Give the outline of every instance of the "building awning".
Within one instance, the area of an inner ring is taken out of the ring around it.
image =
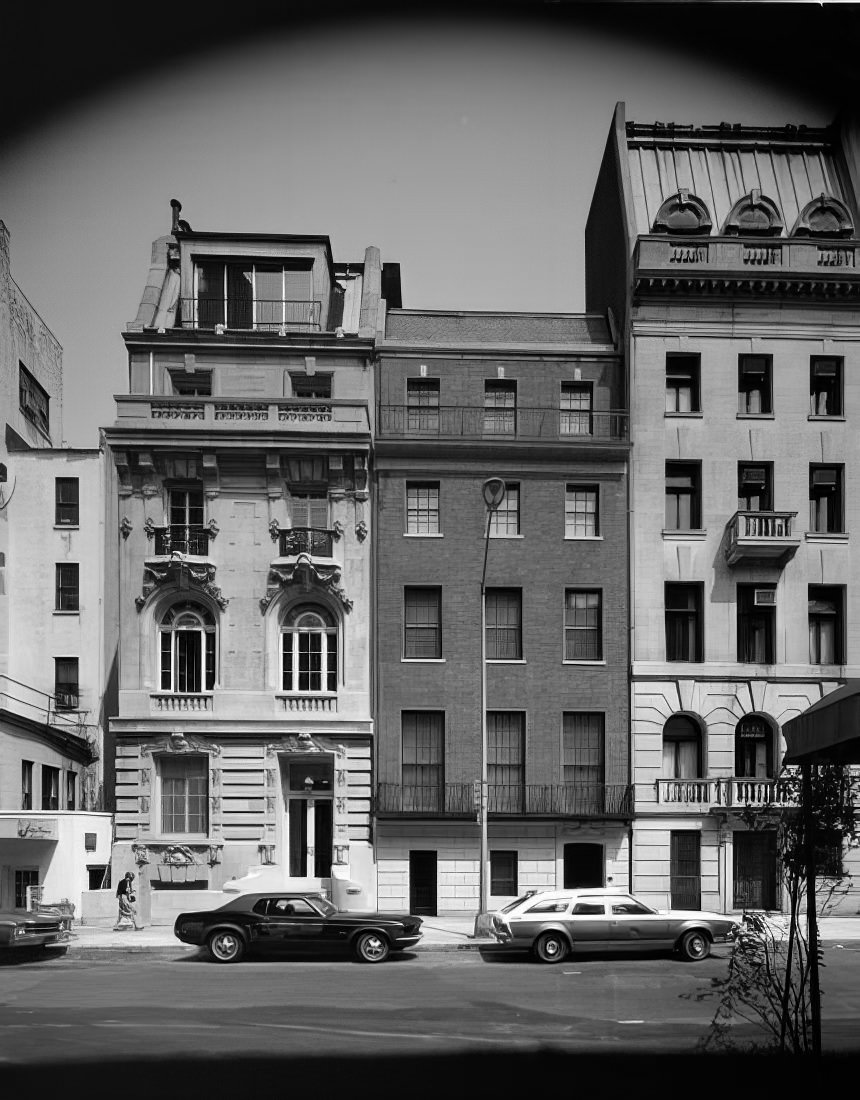
[[[58,838],[58,819],[52,818],[17,816],[0,817],[0,840],[7,839],[50,841],[56,842]]]
[[[783,761],[787,764],[818,763],[834,763],[843,764],[860,763],[860,679],[853,679],[814,704],[798,716],[784,723],[782,730],[788,747]]]

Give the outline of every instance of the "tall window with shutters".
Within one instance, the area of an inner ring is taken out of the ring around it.
[[[605,717],[603,713],[581,712],[568,712],[563,715],[562,744],[562,775],[565,788],[565,811],[571,813],[598,813],[603,809],[605,776],[604,765],[604,751]]]
[[[444,808],[444,712],[413,710],[403,712],[401,718],[403,807],[404,811],[421,812],[441,812]]]
[[[487,713],[488,775],[489,795],[488,808],[489,812],[516,814],[522,813],[524,806],[525,761],[525,713],[516,711],[492,711]]]

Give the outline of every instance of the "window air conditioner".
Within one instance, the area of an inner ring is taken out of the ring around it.
[[[761,607],[768,607],[775,606],[776,600],[776,594],[774,589],[754,589],[754,606]]]

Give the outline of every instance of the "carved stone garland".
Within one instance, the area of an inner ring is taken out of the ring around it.
[[[266,595],[260,601],[261,610],[265,612],[271,602],[282,589],[294,584],[302,586],[307,592],[316,587],[336,597],[347,613],[352,610],[353,604],[340,586],[341,574],[340,565],[315,562],[309,554],[301,554],[294,563],[279,563],[270,565]]]

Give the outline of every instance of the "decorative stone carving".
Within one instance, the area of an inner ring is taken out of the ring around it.
[[[152,518],[147,516],[143,525],[143,530],[148,540],[153,540],[156,530],[156,526]]]
[[[363,542],[367,536],[368,530],[367,526],[364,520],[359,520],[355,527],[355,533],[359,542]]]
[[[266,843],[259,843],[258,848],[260,854],[261,862],[265,865],[275,865],[275,855],[276,847],[274,844]]]
[[[272,519],[268,526],[270,536],[273,542],[277,542],[280,536],[280,526],[277,519]]]
[[[272,758],[279,752],[295,753],[314,752],[331,752],[333,747],[329,738],[314,737],[309,733],[303,732],[296,735],[286,735],[266,745],[266,756]],[[270,769],[273,783],[267,785],[274,786],[274,779],[275,773],[274,769]]]
[[[120,522],[119,528],[122,538],[126,541],[133,529],[133,525],[127,516],[123,516]]]
[[[331,525],[331,531],[335,541],[339,541],[342,537],[344,533],[344,524],[339,520],[335,520]]]
[[[712,222],[706,205],[686,188],[680,188],[678,192],[668,197],[663,203],[656,214],[652,229],[654,233],[668,233],[674,235],[709,235],[712,228]]]
[[[140,813],[143,815],[148,815],[150,811],[150,798],[147,796],[140,796],[139,800],[140,808]]]
[[[131,495],[133,490],[128,454],[124,451],[114,451],[114,463],[116,468],[119,482],[118,489],[119,497],[127,497]]]
[[[223,844],[211,844],[208,848],[208,858],[207,860],[210,866],[222,863],[221,862],[223,849]]]
[[[146,845],[134,843],[132,846],[133,857],[137,866],[139,867],[150,862],[148,849],[147,849]]]
[[[214,518],[211,518],[207,526],[208,530],[210,539],[214,540],[217,536],[220,530],[219,526]]]
[[[211,756],[220,756],[221,752],[220,745],[205,741],[182,730],[177,730],[171,735],[164,735],[151,742],[140,743],[139,749],[141,756],[148,756],[154,753],[196,752],[205,753]]]
[[[341,570],[337,564],[326,564],[314,561],[308,553],[301,553],[294,562],[270,565],[267,593],[260,601],[261,608],[264,612],[280,590],[294,584],[300,585],[307,591],[318,588],[332,595],[339,600],[346,612],[351,612],[353,604],[340,586]]]
[[[341,796],[335,799],[336,809],[338,813],[343,813],[346,811],[347,799]]]
[[[275,809],[275,797],[272,795],[267,795],[266,798],[266,811],[270,814],[274,813]]]
[[[852,237],[854,233],[853,219],[846,205],[831,195],[823,193],[806,205],[800,213],[791,232],[792,236],[843,238]]]
[[[140,611],[155,588],[167,583],[172,583],[179,587],[195,587],[206,594],[217,603],[222,610],[226,609],[229,600],[222,596],[221,589],[214,584],[215,566],[211,563],[190,562],[181,557],[173,557],[168,561],[148,561],[144,567],[144,582],[141,596],[135,597],[136,608]]]
[[[211,811],[214,813],[219,813],[221,808],[221,797],[214,795],[210,796]]]
[[[354,461],[354,469],[355,487],[357,491],[363,491],[367,490],[367,481],[368,477],[367,462],[367,457],[364,453],[355,454]]]
[[[220,478],[216,454],[211,452],[205,452],[202,456],[202,467],[201,471],[205,494],[208,499],[214,499],[219,495],[220,489]]]
[[[722,229],[722,235],[733,236],[779,236],[783,229],[783,220],[775,202],[754,188],[734,204]]]

